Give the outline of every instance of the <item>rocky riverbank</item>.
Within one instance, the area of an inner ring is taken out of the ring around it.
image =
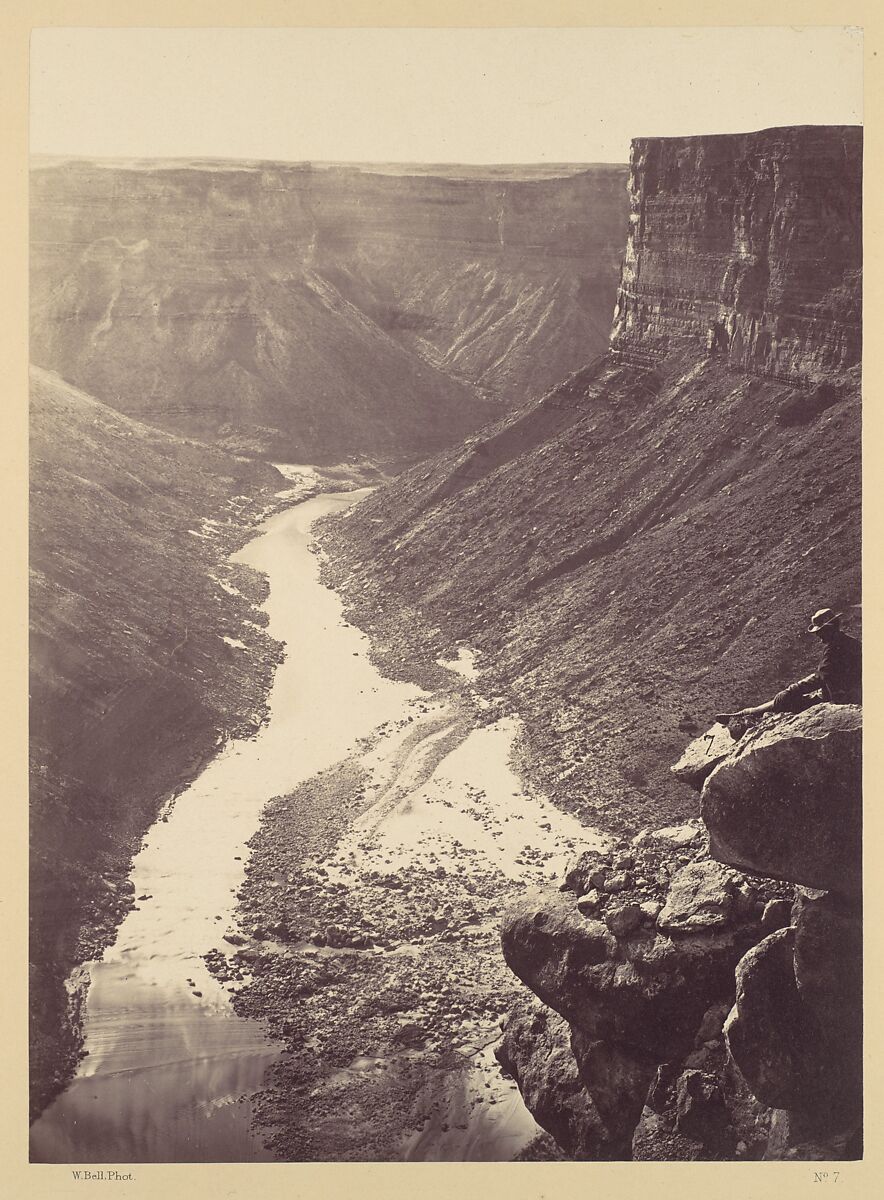
[[[500,1034],[500,1017],[522,990],[500,957],[498,934],[502,906],[559,870],[588,831],[521,785],[507,763],[516,727],[492,715],[470,683],[434,663],[447,685],[412,699],[400,719],[381,727],[341,762],[268,805],[252,845],[229,955],[212,954],[208,964],[229,983],[237,1013],[263,1018],[287,1048],[257,1109],[273,1152],[287,1160],[503,1159],[557,1156],[521,1104],[513,1082],[503,1077],[491,1051]]]
[[[36,1117],[72,1076],[81,1053],[80,1011],[85,998],[85,980],[64,982],[77,965],[100,957],[127,912],[137,903],[128,874],[145,832],[229,739],[252,736],[267,718],[266,697],[282,651],[265,630],[266,579],[243,564],[229,561],[267,515],[321,490],[347,488],[381,476],[368,462],[286,472],[149,428],[119,414],[49,373],[33,371],[31,402],[31,989],[31,1114]]]

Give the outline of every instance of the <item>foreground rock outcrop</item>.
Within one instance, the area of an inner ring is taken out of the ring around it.
[[[508,1022],[497,1057],[519,1082],[533,1115],[574,1158],[632,1158],[632,1143],[651,1089],[660,1109],[669,1085],[692,1111],[695,1134],[701,1098],[683,1074],[725,1067],[722,1026],[732,1000],[734,971],[745,952],[763,936],[765,913],[784,889],[771,881],[754,881],[711,860],[698,823],[677,830],[645,831],[629,847],[610,855],[588,852],[569,871],[561,892],[531,895],[507,913],[501,936],[506,962],[548,1008],[517,1008]],[[686,1156],[731,1156],[741,1138],[732,1131],[708,1144],[703,1140]],[[646,1128],[642,1136],[645,1148],[659,1139]]]
[[[826,891],[788,884],[803,882],[841,806],[853,813],[860,801],[858,764],[861,712],[854,706],[820,705],[797,717],[771,717],[737,743],[707,779],[703,790],[705,823],[713,826],[706,800],[719,774],[728,780],[728,828],[738,829],[754,868],[751,878],[718,861],[714,826],[709,846],[699,824],[644,832],[611,856],[588,852],[570,869],[560,892],[528,896],[505,917],[501,939],[506,962],[547,1008],[526,1002],[512,1012],[497,1057],[515,1077],[534,1116],[572,1157],[596,1159],[849,1158],[861,1153],[862,1067],[862,921],[853,884],[860,877],[855,843],[840,846],[842,872],[851,885]],[[830,794],[834,814],[816,839],[805,834],[804,815],[815,794]],[[776,861],[776,879],[764,878],[760,864]],[[762,819],[755,806],[767,797],[768,807]]]
[[[820,704],[794,716],[769,718],[742,738],[732,754],[723,760],[703,783],[702,815],[710,834],[712,856],[738,868],[852,896],[859,895],[861,886],[862,782],[862,711],[859,706]]]

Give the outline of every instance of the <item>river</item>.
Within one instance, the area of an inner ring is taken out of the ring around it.
[[[401,729],[417,739],[427,694],[416,687],[384,679],[369,661],[366,636],[343,620],[341,599],[319,581],[319,561],[309,548],[309,527],[319,517],[348,508],[366,492],[317,495],[268,519],[259,534],[234,557],[269,576],[268,632],[286,647],[269,696],[269,721],[253,738],[229,742],[151,828],[132,867],[136,901],[102,960],[80,967],[70,986],[89,986],[83,1013],[86,1055],[73,1081],[31,1128],[31,1160],[39,1163],[270,1162],[274,1157],[253,1130],[251,1099],[281,1050],[259,1023],[234,1014],[227,987],[210,974],[201,956],[212,950],[233,951],[225,933],[237,938],[234,911],[249,852],[246,846],[266,803],[356,752],[356,742],[383,726],[392,732],[374,740],[366,764],[397,783],[354,829],[367,862],[376,853],[406,863],[429,853],[443,871],[449,842],[460,853],[465,844],[510,878],[517,878],[519,846],[541,847],[556,866],[587,830],[542,803],[525,804],[507,762],[514,731],[506,723],[462,735],[456,746],[428,755],[440,726],[431,722],[418,759],[400,754]],[[510,1157],[538,1131],[510,1083],[492,1114],[472,1120],[453,1141],[434,1126],[402,1143],[403,1158]],[[471,1077],[487,1079],[494,1064],[479,1045],[474,1069],[446,1106],[466,1110]],[[448,798],[471,787],[474,793],[468,815]],[[327,865],[332,874],[349,846],[347,837]],[[472,673],[460,661],[450,665],[467,677]],[[522,814],[503,815],[522,803]]]
[[[34,1124],[31,1135],[31,1161],[58,1162],[257,1161],[271,1157],[251,1133],[249,1103],[239,1099],[257,1090],[277,1052],[258,1024],[234,1016],[226,989],[209,974],[201,957],[210,947],[224,948],[248,852],[245,845],[266,802],[339,759],[356,738],[396,715],[417,689],[383,679],[367,660],[361,632],[342,622],[340,600],[318,581],[318,560],[308,549],[308,527],[320,516],[349,507],[366,492],[321,495],[269,518],[260,534],[234,557],[269,575],[268,633],[286,645],[286,658],[277,670],[269,700],[270,721],[253,739],[229,742],[148,834],[131,872],[137,901],[101,962],[87,964],[77,976],[90,979],[84,1017],[86,1056],[73,1083]]]

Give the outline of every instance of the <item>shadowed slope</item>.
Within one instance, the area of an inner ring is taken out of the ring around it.
[[[33,1062],[34,1102],[43,1104],[69,1066],[70,1047],[57,1041],[67,1005],[60,981],[74,963],[94,953],[130,900],[123,887],[130,852],[164,795],[209,754],[223,734],[252,726],[259,717],[277,649],[260,629],[243,621],[254,616],[249,596],[260,596],[260,580],[243,570],[236,581],[246,594],[224,588],[210,575],[243,536],[242,518],[254,513],[257,497],[269,498],[282,481],[275,470],[163,433],[116,413],[48,372],[31,370],[31,911],[35,1056]],[[230,650],[225,635],[245,641],[247,652]]]

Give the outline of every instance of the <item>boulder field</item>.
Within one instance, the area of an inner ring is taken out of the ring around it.
[[[516,1080],[532,1114],[570,1156],[580,1159],[833,1159],[857,1157],[861,1151],[861,924],[858,898],[861,708],[822,704],[796,716],[768,716],[731,748],[701,785],[702,821],[642,832],[610,853],[586,852],[572,865],[558,891],[529,894],[507,912],[502,929],[503,952],[509,966],[535,994],[509,1014],[497,1055]],[[832,846],[827,889],[807,885],[819,875],[823,846]]]

